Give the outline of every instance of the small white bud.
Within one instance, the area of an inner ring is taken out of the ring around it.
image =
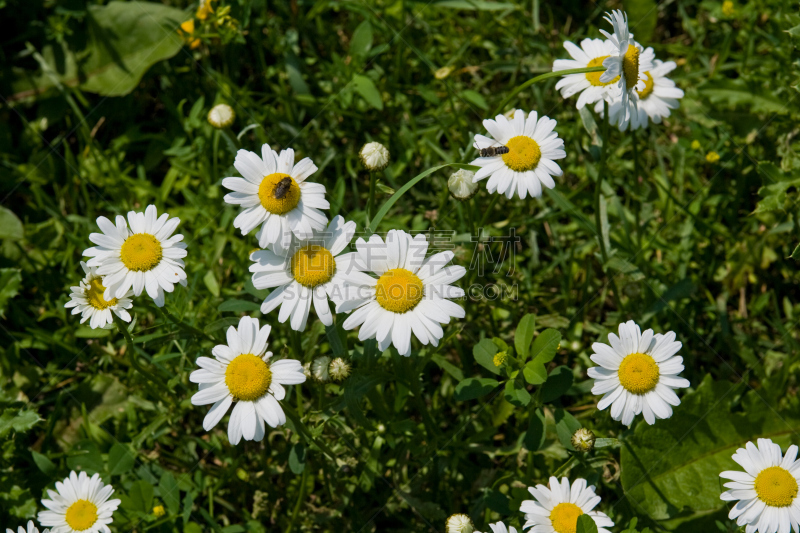
[[[459,200],[466,200],[472,197],[476,192],[479,186],[479,184],[472,181],[475,174],[476,173],[468,170],[460,169],[458,171],[452,174],[448,180],[448,187],[450,192],[453,197]]]
[[[371,172],[383,170],[388,165],[390,158],[390,154],[387,148],[379,142],[371,142],[364,145],[359,153],[363,165]]]
[[[464,514],[453,514],[446,520],[446,533],[474,533],[474,526],[470,517]]]
[[[342,381],[348,377],[351,369],[350,364],[341,358],[335,358],[330,362],[329,369],[329,373],[331,378],[335,381]]]
[[[573,435],[571,439],[571,443],[576,450],[582,452],[590,452],[594,447],[596,438],[593,432],[585,428],[579,428]]]
[[[207,118],[208,122],[215,128],[220,129],[226,128],[232,124],[235,118],[235,113],[232,107],[226,104],[218,104],[209,111]]]
[[[315,359],[314,360],[311,366],[311,372],[314,378],[321,382],[325,382],[330,379],[329,370],[329,366],[331,359],[326,356],[322,356]]]
[[[306,362],[303,366],[303,372],[307,379],[312,377],[311,368],[311,362]]]

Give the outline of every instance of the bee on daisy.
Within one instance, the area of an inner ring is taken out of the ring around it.
[[[71,287],[70,300],[65,304],[64,308],[72,308],[72,315],[81,314],[81,325],[88,320],[91,328],[93,329],[110,327],[113,322],[112,312],[126,322],[131,322],[131,317],[127,310],[132,307],[132,291],[128,291],[122,298],[104,299],[105,287],[102,282],[102,278],[97,273],[97,267],[90,267],[84,262],[79,262],[85,274],[78,286]]]
[[[73,471],[61,482],[56,482],[55,486],[56,490],[46,490],[50,499],[42,499],[42,505],[48,509],[38,513],[38,520],[42,526],[50,526],[50,533],[110,533],[109,525],[113,522],[112,515],[121,503],[120,499],[109,499],[114,492],[113,486],[102,483],[99,474],[95,474],[90,478],[85,472],[77,473]]]
[[[200,357],[196,361],[200,369],[193,371],[190,376],[190,381],[199,385],[199,391],[192,396],[191,401],[194,406],[213,404],[203,422],[203,427],[207,432],[217,425],[233,404],[233,408],[228,426],[228,437],[231,444],[237,444],[241,439],[259,441],[265,437],[265,423],[274,428],[284,424],[286,420],[285,414],[279,403],[286,395],[284,385],[293,385],[305,382],[302,364],[298,360],[286,359],[271,362],[272,352],[267,351],[268,339],[271,329],[269,324],[259,328],[259,320],[242,316],[237,327],[231,326],[227,332],[227,345],[216,345],[212,351],[214,358]]]
[[[586,105],[598,102],[601,108],[604,100],[611,101],[619,91],[617,87],[618,78],[607,81],[599,81],[604,72],[599,71],[579,74],[569,74],[562,77],[556,85],[556,89],[560,90],[563,98],[568,98],[580,93],[576,105],[577,109],[581,109]],[[572,69],[602,66],[604,61],[617,51],[611,42],[600,39],[587,39],[582,40],[580,47],[569,41],[562,43],[572,59],[561,59],[554,61],[553,72]]]
[[[278,321],[282,323],[290,319],[291,328],[299,332],[305,329],[312,303],[317,315],[325,326],[333,325],[333,315],[328,304],[329,298],[335,305],[342,302],[344,297],[344,285],[349,278],[365,281],[369,277],[351,269],[350,264],[355,254],[342,253],[355,235],[356,222],[345,222],[343,217],[337,215],[323,231],[315,233],[310,239],[304,240],[293,239],[287,248],[276,243],[270,249],[253,252],[250,257],[255,263],[250,266],[254,286],[258,289],[273,289],[261,306],[262,313],[268,313],[280,306]]]
[[[729,512],[729,518],[736,521],[739,526],[745,526],[746,533],[787,533],[800,531],[800,499],[798,495],[800,483],[800,463],[797,459],[798,449],[796,445],[790,445],[783,456],[780,446],[769,439],[758,439],[757,446],[750,442],[735,452],[732,459],[742,467],[745,471],[727,471],[720,473],[720,478],[731,480],[723,485],[728,489],[719,496],[725,502],[736,502]]]
[[[482,167],[473,177],[473,183],[488,178],[487,189],[490,193],[504,194],[509,200],[516,193],[522,200],[529,194],[533,197],[540,197],[544,187],[553,189],[556,185],[551,176],[562,176],[562,170],[554,161],[566,157],[563,141],[554,130],[558,122],[545,116],[539,117],[535,111],[531,111],[526,118],[524,111],[517,109],[511,120],[500,114],[493,120],[489,119],[482,121],[491,138],[479,134],[474,136],[474,147],[480,151],[487,148],[505,146],[508,152],[490,157],[479,157],[470,164]]]
[[[455,265],[447,266],[454,256],[452,251],[439,252],[426,259],[428,244],[425,235],[419,234],[413,237],[403,230],[390,230],[384,240],[373,234],[367,242],[362,237],[356,240],[357,255],[351,264],[355,270],[373,273],[377,278],[370,276],[350,277],[344,302],[337,305],[337,312],[353,312],[342,324],[345,331],[360,326],[359,337],[361,341],[376,338],[381,352],[393,344],[400,355],[409,356],[411,352],[411,333],[424,345],[430,343],[436,346],[444,334],[441,324],[448,324],[451,318],[464,318],[464,309],[449,299],[464,297],[464,290],[450,284],[465,276],[466,268]]]
[[[644,73],[653,69],[652,56],[643,54],[644,50],[641,45],[634,40],[633,35],[629,30],[627,15],[620,10],[615,10],[610,13],[606,13],[605,20],[613,26],[613,33],[609,33],[604,30],[599,30],[607,39],[611,46],[611,55],[605,59],[602,64],[606,69],[599,78],[599,82],[608,83],[617,79],[619,105],[620,121],[627,123],[637,111],[639,96],[638,91],[643,91],[646,86],[646,77]]]
[[[34,522],[29,520],[26,527],[20,526],[18,528],[17,533],[40,533]],[[15,533],[11,528],[7,528],[5,533]],[[42,533],[49,533],[49,530],[45,529]]]
[[[611,407],[611,417],[627,426],[631,425],[636,415],[643,414],[645,421],[652,425],[656,420],[669,418],[672,414],[672,407],[681,404],[673,389],[690,387],[689,381],[677,375],[684,370],[682,357],[674,355],[683,347],[676,339],[675,333],[655,334],[651,328],[643,332],[633,320],[619,325],[619,336],[609,332],[608,338],[611,346],[597,342],[592,345],[594,352],[590,357],[599,366],[588,368],[588,376],[595,379],[591,393],[603,396],[597,407],[601,410]]]
[[[321,210],[331,207],[325,197],[325,185],[306,181],[318,169],[310,158],[304,158],[295,165],[295,155],[292,149],[282,150],[279,154],[264,143],[261,156],[246,150],[238,150],[233,166],[241,173],[242,177],[225,177],[222,182],[223,186],[233,191],[224,197],[225,203],[242,206],[240,214],[234,219],[234,227],[239,228],[244,236],[260,225],[256,237],[261,248],[265,248],[279,241],[288,248],[293,234],[297,239],[311,239],[313,231],[323,230],[329,220]]]
[[[563,476],[560,482],[556,477],[549,477],[549,487],[541,484],[527,489],[535,500],[524,500],[520,506],[520,511],[524,513],[526,521],[523,525],[524,530],[531,528],[533,533],[575,533],[579,516],[586,514],[591,517],[597,526],[598,533],[611,533],[608,528],[613,527],[614,523],[607,515],[593,509],[600,503],[601,498],[595,494],[595,486],[588,486],[585,479],[578,478],[570,485],[568,478]]]
[[[105,288],[103,299],[109,301],[126,297],[132,288],[134,296],[139,296],[145,290],[158,306],[163,307],[165,303],[165,292],[173,292],[175,282],[186,286],[186,276],[183,259],[187,254],[182,234],[172,235],[180,222],[179,218],[171,218],[165,213],[158,217],[156,207],[149,204],[144,213],[131,211],[127,215],[127,220],[121,216],[116,216],[116,226],[106,217],[98,217],[97,223],[102,233],[91,233],[89,239],[98,246],[86,249],[82,255],[92,258],[86,263],[90,267],[96,267],[96,273],[102,277],[102,283]]]

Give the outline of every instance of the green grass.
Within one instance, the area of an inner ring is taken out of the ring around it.
[[[496,519],[520,527],[526,490],[560,469],[595,484],[619,532],[636,516],[639,528],[737,531],[720,500],[716,466],[732,467],[729,447],[769,432],[783,445],[800,442],[797,261],[790,257],[800,238],[797,216],[799,170],[797,8],[777,0],[736,3],[733,16],[724,16],[720,1],[626,2],[636,37],[679,65],[672,76],[687,95],[666,123],[632,134],[611,130],[605,138],[608,165],[601,171],[597,136],[550,79],[516,90],[566,56],[561,43],[599,36],[603,12],[621,4],[461,1],[223,1],[198,33],[202,43],[195,50],[181,43],[174,28],[193,14],[197,4],[176,3],[169,10],[143,2],[126,2],[113,17],[82,0],[37,4],[10,0],[0,3],[3,27],[0,127],[0,448],[0,522],[14,528],[40,510],[44,491],[75,468],[100,472],[124,497],[113,531],[442,531],[448,514],[467,512],[482,532]],[[451,322],[438,349],[418,349],[407,359],[314,320],[300,337],[302,360],[345,352],[355,371],[342,385],[308,382],[289,391],[290,420],[260,443],[228,444],[225,422],[206,434],[201,425],[208,408],[191,406],[188,375],[243,312],[273,325],[270,347],[278,356],[293,356],[291,329],[256,310],[265,294],[250,283],[248,252],[258,244],[231,226],[238,209],[223,202],[222,177],[239,175],[232,165],[236,149],[291,148],[320,167],[312,179],[326,185],[331,210],[365,227],[370,177],[357,160],[360,146],[374,139],[389,147],[393,162],[378,178],[375,211],[415,176],[439,165],[470,163],[472,138],[497,108],[532,110],[556,119],[567,153],[556,189],[535,200],[495,198],[482,187],[469,204],[449,198],[445,181],[455,167],[444,167],[420,179],[386,211],[375,231],[395,228],[452,237],[457,264],[469,266],[475,248],[469,232],[483,220],[485,235],[520,237],[513,255],[499,243],[487,245],[495,258],[508,253],[500,271],[471,272],[459,283],[516,287],[513,297],[465,299],[466,319]],[[97,218],[142,209],[152,203],[182,220],[179,229],[188,244],[188,285],[167,296],[167,309],[182,325],[175,325],[143,297],[134,301],[133,350],[117,330],[91,330],[63,309]],[[631,431],[598,410],[586,372],[592,345],[630,319],[657,332],[676,331],[692,389],[680,394],[687,408],[650,429],[639,419]],[[551,327],[562,339],[544,369],[551,377],[541,386],[492,372],[480,361],[527,331],[536,338]],[[566,435],[580,425],[621,441],[570,461]],[[216,131],[204,119],[212,104],[225,102],[238,114],[231,129]],[[684,507],[656,506],[651,486],[666,494],[703,487]],[[726,451],[691,475],[681,469],[690,450]],[[96,28],[109,21],[141,24],[119,43]],[[647,458],[662,477],[635,476],[634,456]],[[72,56],[85,64],[84,76],[68,70]],[[692,449],[667,447],[666,432]],[[151,514],[156,504],[165,505],[166,517]],[[453,70],[441,80],[434,74],[444,66]],[[716,164],[705,161],[711,150],[721,155]],[[159,55],[137,54],[144,44]]]

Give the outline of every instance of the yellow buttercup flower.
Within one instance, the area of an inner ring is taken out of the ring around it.
[[[713,151],[711,151],[706,154],[705,158],[707,162],[711,163],[715,163],[719,161],[720,160],[720,156],[717,152]]]

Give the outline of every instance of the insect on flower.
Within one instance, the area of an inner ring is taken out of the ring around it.
[[[499,146],[495,147],[491,146],[486,148],[482,148],[478,151],[480,152],[480,157],[492,157],[504,154],[509,153],[509,148],[505,146]]]
[[[280,200],[284,198],[289,191],[292,183],[291,178],[285,177],[278,182],[275,187],[273,191],[273,195],[275,199]]]

